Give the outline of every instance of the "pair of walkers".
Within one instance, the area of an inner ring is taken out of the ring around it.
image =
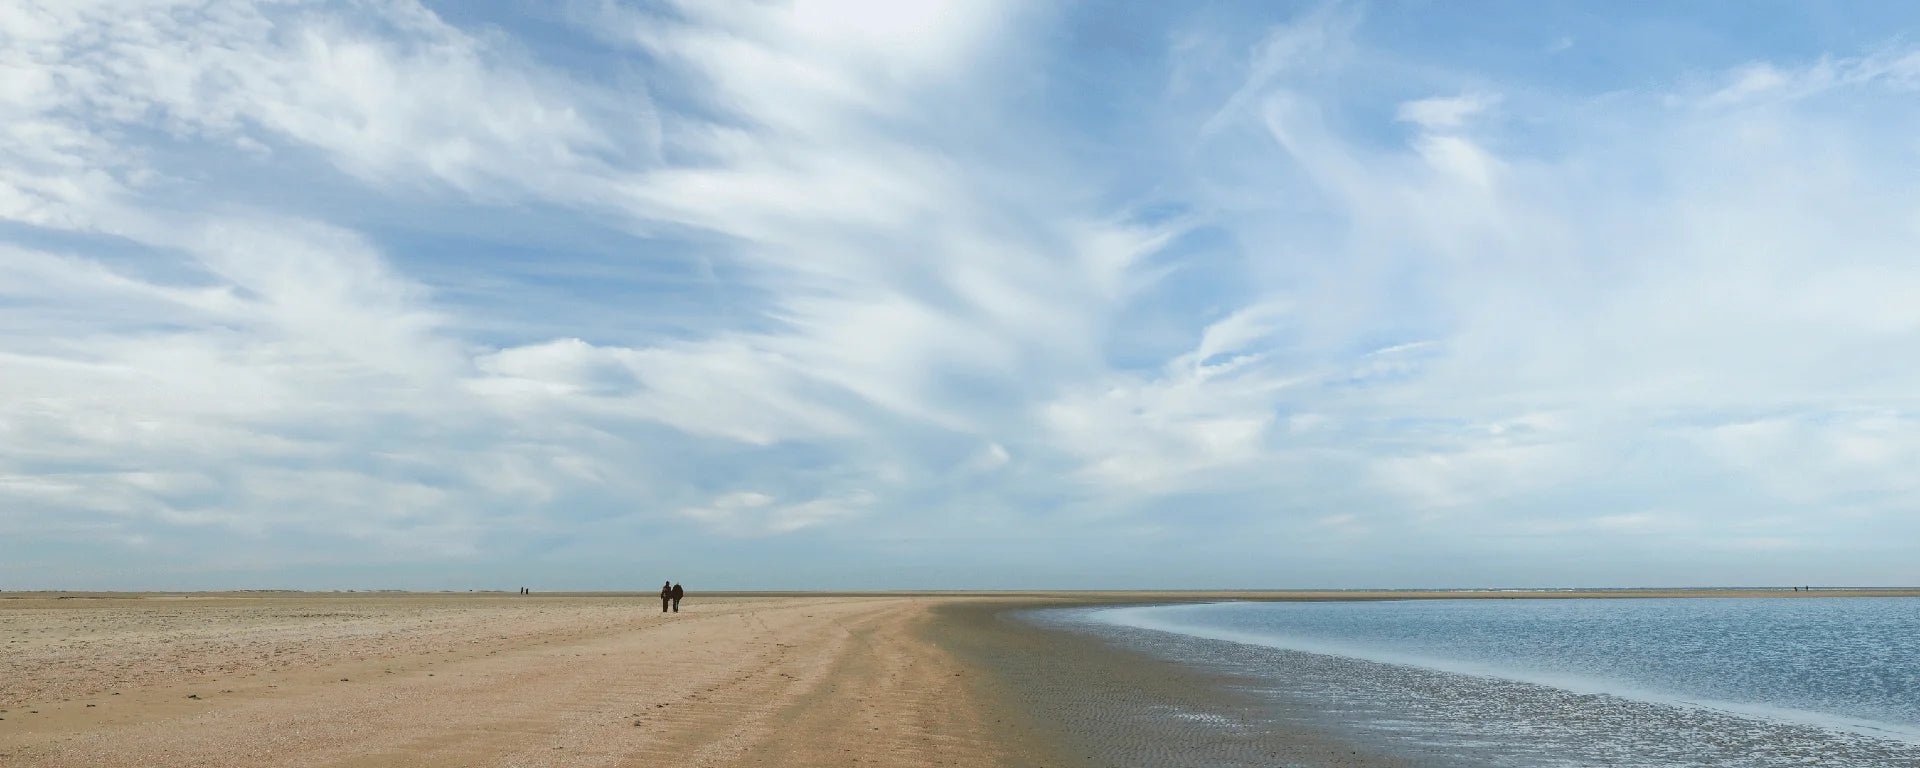
[[[684,595],[684,590],[681,585],[669,581],[664,583],[660,593],[663,613],[668,612],[669,606],[673,612],[678,612],[680,602]]]

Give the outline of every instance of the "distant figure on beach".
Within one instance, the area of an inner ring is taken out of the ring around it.
[[[670,592],[672,607],[673,612],[678,612],[681,599],[684,597],[684,590],[681,585],[676,583],[672,585]]]
[[[662,613],[668,612],[673,596],[673,586],[671,581],[663,582],[663,586],[660,592],[660,597],[662,601]]]

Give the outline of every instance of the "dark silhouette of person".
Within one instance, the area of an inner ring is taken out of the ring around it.
[[[670,592],[672,607],[673,612],[678,612],[680,603],[685,593],[681,585],[676,583],[672,585]]]
[[[670,604],[673,600],[674,594],[672,583],[669,581],[664,583],[660,592],[660,596],[662,601],[662,613],[668,612]]]

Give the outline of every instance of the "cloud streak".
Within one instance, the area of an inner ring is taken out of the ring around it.
[[[29,5],[0,18],[0,528],[0,586],[252,586],[263,579],[331,586],[334,572],[437,588],[454,572],[531,571],[576,586],[625,586],[636,560],[720,585],[884,586],[1143,586],[1140,566],[1191,585],[1433,585],[1797,581],[1912,582],[1911,558],[1883,542],[1910,533],[1911,396],[1920,374],[1897,355],[1920,331],[1907,139],[1912,52],[1871,40],[1819,60],[1778,56],[1606,92],[1534,77],[1552,30],[1507,46],[1513,58],[1471,62],[1375,25],[1363,7],[1335,4],[1292,17],[1160,19],[1095,27],[1079,12],[994,4],[564,4],[531,24],[397,1],[367,4],[200,2]],[[1101,123],[1107,103],[1130,105],[1124,126]]]

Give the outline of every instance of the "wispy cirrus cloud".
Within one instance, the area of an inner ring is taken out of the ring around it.
[[[435,586],[434,567],[512,566],[599,587],[633,559],[747,587],[798,572],[857,581],[998,567],[963,586],[1138,584],[1135,560],[1192,583],[1455,584],[1507,579],[1718,582],[1767,578],[1716,530],[1756,543],[1805,538],[1790,567],[1871,582],[1911,577],[1883,534],[1905,530],[1907,396],[1920,373],[1891,353],[1914,340],[1913,187],[1900,173],[1910,52],[1870,39],[1821,59],[1755,51],[1745,64],[1705,66],[1623,91],[1540,78],[1562,28],[1511,41],[1512,59],[1475,59],[1379,25],[1357,4],[1251,18],[1167,8],[1100,26],[1079,10],[985,3],[561,4],[516,18],[398,1],[365,4],[204,2],[34,4],[0,14],[0,518],[8,584],[52,572],[78,585],[227,585],[269,577],[326,585],[328,568]],[[1597,531],[1632,569],[1560,569]],[[1053,560],[1071,546],[1097,553],[1079,569]],[[1653,533],[1666,566],[1643,567]]]

